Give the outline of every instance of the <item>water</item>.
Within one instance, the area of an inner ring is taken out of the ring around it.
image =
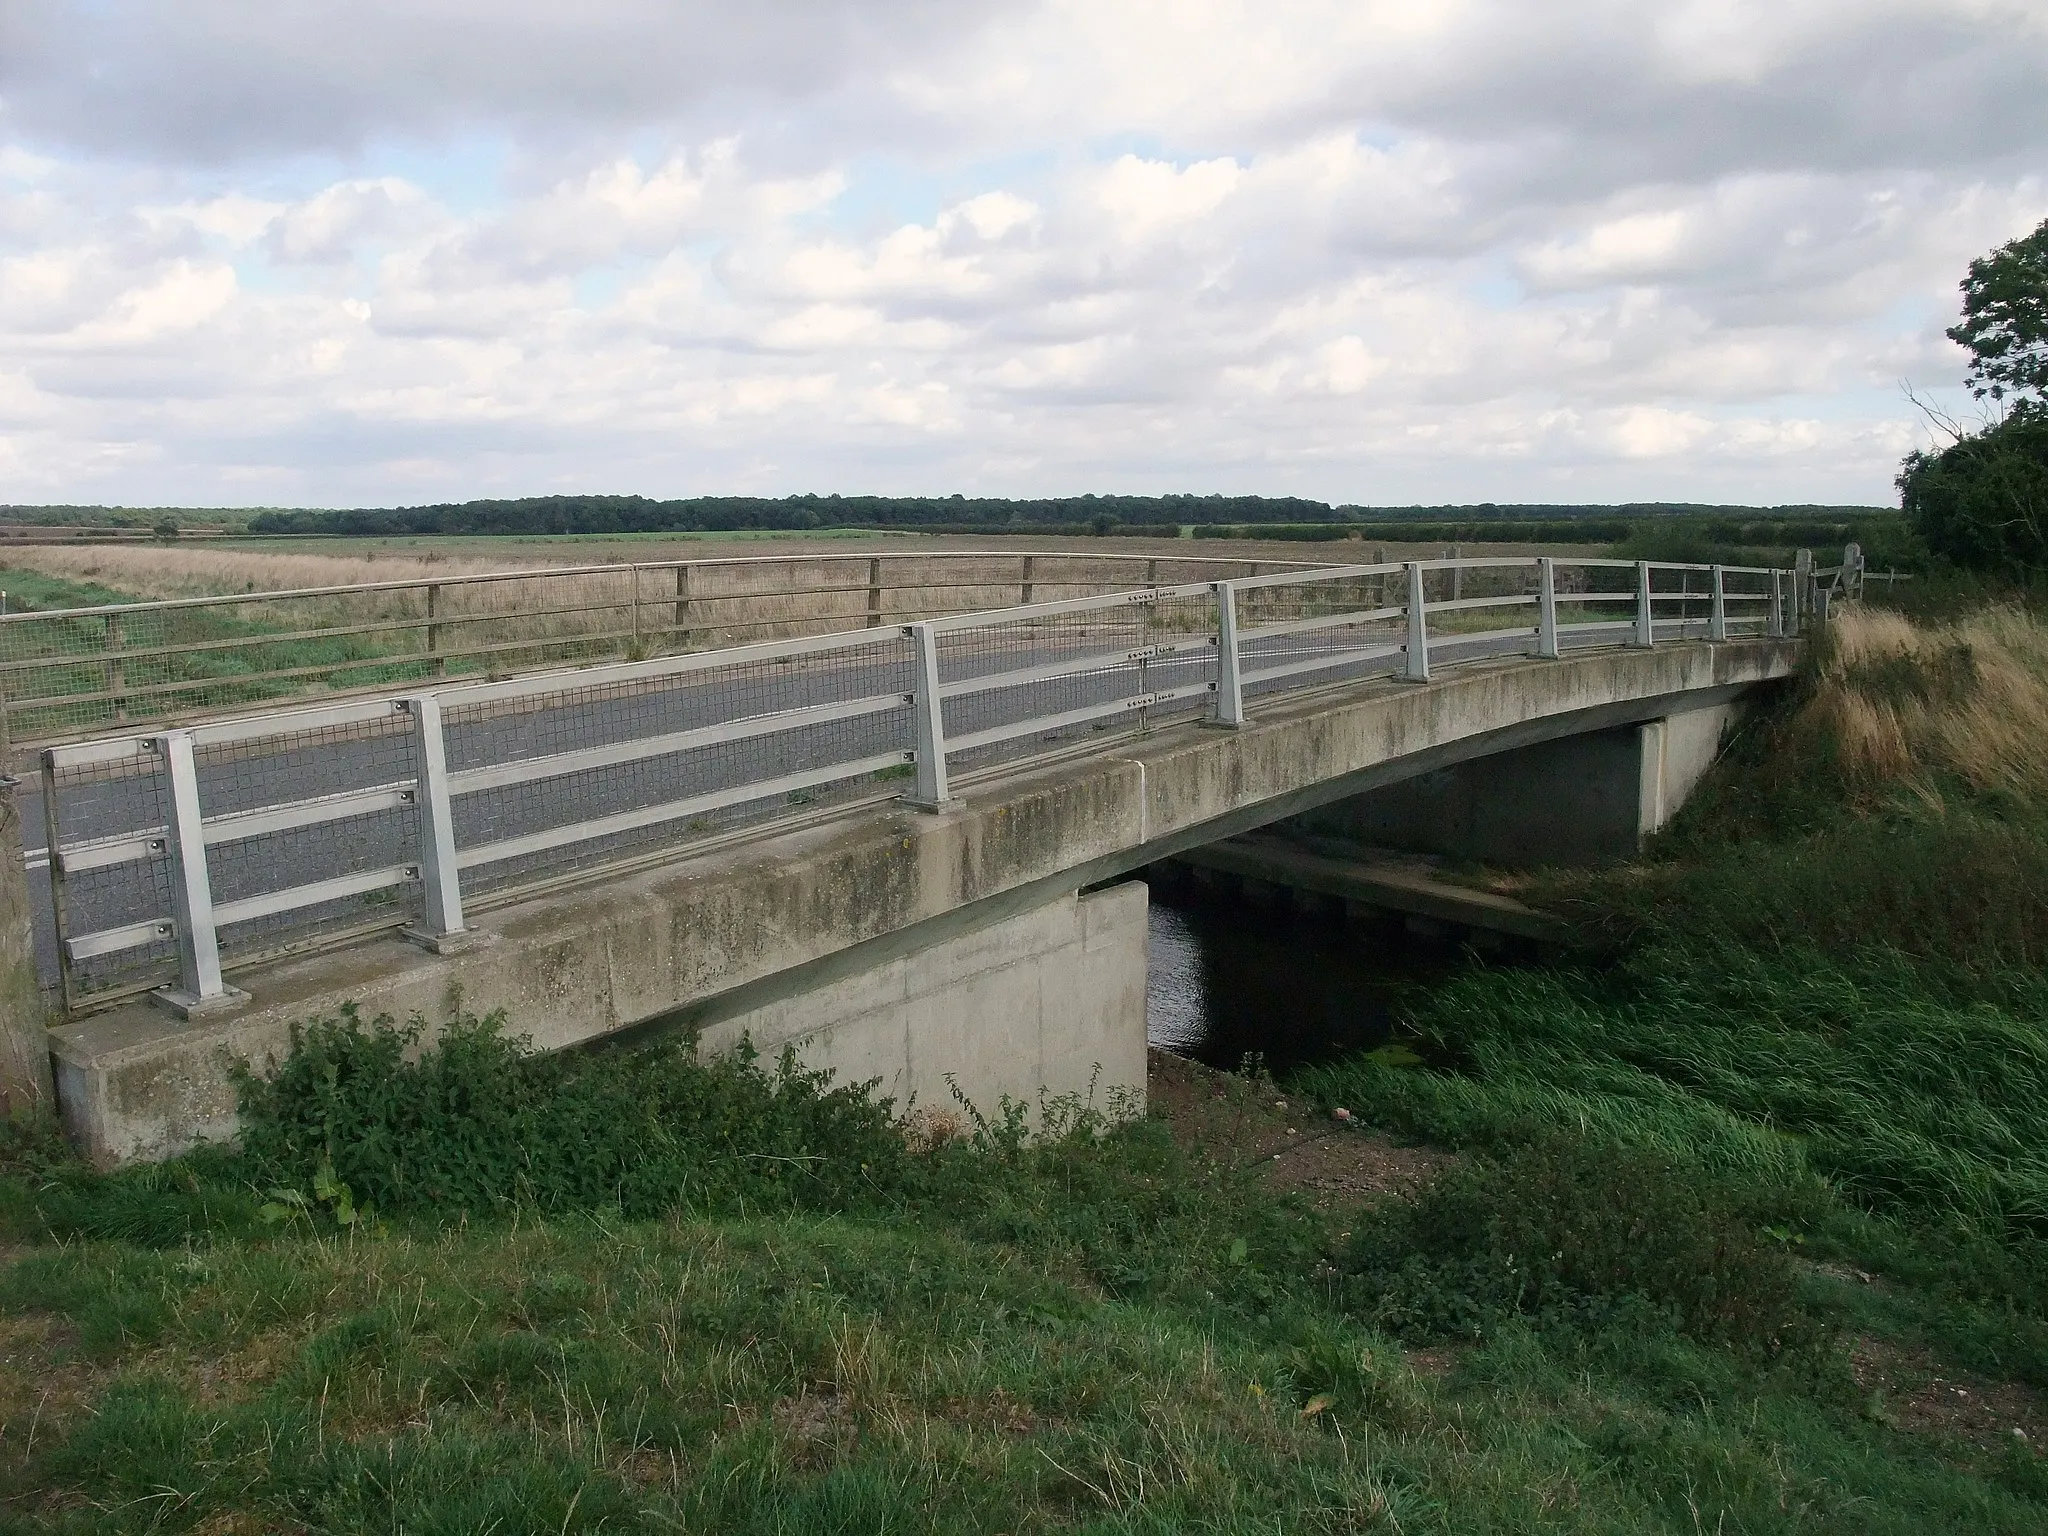
[[[1221,1069],[1236,1070],[1254,1053],[1274,1072],[1385,1043],[1404,997],[1470,963],[1458,946],[1409,936],[1398,921],[1357,922],[1332,913],[1302,914],[1283,901],[1269,906],[1183,884],[1151,880],[1147,1027],[1148,1043]]]

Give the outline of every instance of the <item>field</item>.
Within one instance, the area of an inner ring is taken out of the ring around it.
[[[199,547],[50,545],[0,550],[0,571],[30,572],[76,586],[148,600],[462,577],[515,569],[687,560],[742,559],[782,555],[875,553],[901,556],[930,551],[988,551],[1004,556],[1064,552],[1120,556],[1262,560],[1292,563],[1358,563],[1383,549],[1387,560],[1438,557],[1449,545],[1363,545],[1355,539],[1324,543],[1242,540],[1220,541],[1022,536],[984,537],[847,532],[840,534],[574,535],[524,538],[406,537],[401,538],[220,540]],[[1467,553],[1532,554],[1538,545],[1465,546]]]
[[[1232,541],[1045,538],[920,538],[873,534],[862,538],[313,540],[146,546],[28,546],[0,550],[0,590],[13,617],[0,621],[0,740],[22,749],[145,720],[174,720],[276,698],[356,692],[451,676],[496,675],[601,659],[625,659],[847,629],[943,613],[1057,599],[1285,566],[1444,554],[1444,548]],[[161,600],[203,600],[209,605],[72,617],[63,610]]]

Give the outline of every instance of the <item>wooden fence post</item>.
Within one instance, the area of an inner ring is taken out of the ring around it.
[[[691,615],[691,565],[679,563],[674,570],[674,600],[673,631],[678,649],[688,649],[687,637],[690,631]]]
[[[125,668],[121,653],[124,647],[123,625],[119,614],[109,614],[105,621],[106,685],[111,698],[113,716],[116,723],[125,723],[127,716],[125,692]]]
[[[426,600],[427,623],[426,636],[426,648],[430,658],[429,669],[432,676],[445,676],[445,660],[440,654],[440,628],[436,621],[439,616],[441,587],[438,583],[428,585]]]

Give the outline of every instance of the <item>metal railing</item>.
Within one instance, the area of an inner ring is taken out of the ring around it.
[[[1553,658],[1578,648],[1795,633],[1802,605],[1786,570],[1539,557],[1327,567],[1139,588],[675,656],[438,687],[48,747],[40,755],[58,977],[66,1010],[87,1010],[157,987],[174,1007],[199,1010],[233,997],[226,975],[282,955],[396,928],[435,948],[461,943],[477,911],[704,849],[769,825],[781,828],[889,797],[932,809],[948,804],[958,779],[1181,721],[1240,727],[1261,700],[1374,677],[1426,682],[1437,668],[1496,657]]]
[[[366,695],[467,676],[493,678],[552,665],[650,657],[750,641],[873,627],[989,607],[1289,568],[1289,562],[1203,555],[1171,556],[1087,552],[871,551],[553,567],[0,614],[0,748],[23,751],[139,722],[171,724],[290,697]]]

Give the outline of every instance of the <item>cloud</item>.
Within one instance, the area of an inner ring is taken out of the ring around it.
[[[1566,0],[1539,8],[1493,0],[1049,0],[959,8],[924,0],[777,0],[744,9],[601,0],[586,5],[200,0],[179,7],[17,0],[0,22],[0,500],[385,502],[604,484],[651,492],[1253,490],[1351,500],[1622,498],[1881,500],[1914,427],[1896,386],[1958,381],[1960,356],[1941,336],[1965,262],[2048,215],[2048,13],[2020,0]]]

